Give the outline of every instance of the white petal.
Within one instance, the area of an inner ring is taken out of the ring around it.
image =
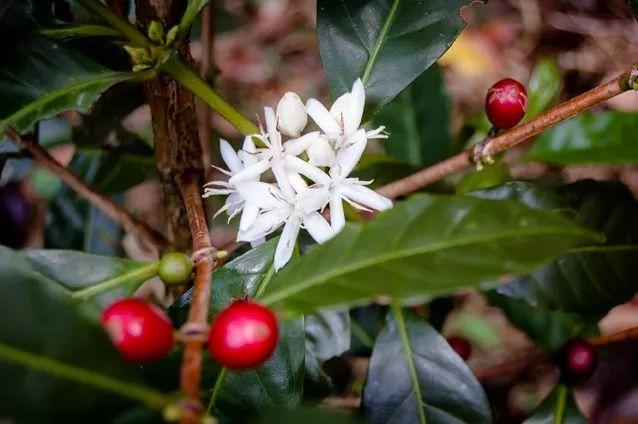
[[[216,195],[228,195],[235,192],[235,190],[233,189],[229,189],[209,188],[205,188],[204,193],[201,197],[205,198]]]
[[[220,149],[222,158],[232,173],[236,173],[242,170],[243,166],[242,162],[233,148],[226,140],[220,138]]]
[[[286,174],[288,178],[288,180],[293,188],[295,192],[299,193],[307,188],[307,184],[303,178],[298,173],[290,171],[286,171]]]
[[[321,214],[317,212],[311,213],[303,216],[303,223],[304,227],[313,238],[313,239],[319,243],[323,243],[333,237],[335,233],[329,223],[325,220]]]
[[[291,137],[298,137],[307,124],[307,115],[305,106],[297,94],[291,92],[287,92],[278,103],[276,113],[278,124],[278,129],[284,134]]]
[[[259,207],[255,205],[247,203],[243,209],[242,215],[240,220],[239,229],[245,231],[254,223],[258,216],[260,211]]]
[[[287,205],[280,199],[281,195],[278,189],[271,184],[260,182],[244,182],[237,184],[237,191],[246,202],[263,209],[274,209]]]
[[[273,160],[271,166],[272,172],[283,195],[288,201],[293,201],[295,193],[288,179],[287,173],[281,163],[277,160]]]
[[[330,144],[327,136],[321,135],[308,147],[307,152],[310,164],[316,166],[321,166],[330,167],[334,162],[335,158],[335,154],[334,150]]]
[[[345,118],[345,111],[349,108],[351,101],[351,92],[346,92],[338,98],[334,102],[330,110],[330,112],[341,128]]]
[[[330,171],[330,175],[334,178],[338,177],[345,178],[354,168],[359,161],[367,145],[367,140],[365,130],[361,129],[356,132],[346,143],[346,146],[338,150],[334,163]]]
[[[270,160],[263,160],[245,168],[233,176],[229,179],[229,183],[233,184],[237,184],[243,182],[254,181],[260,178],[258,177],[270,168]]]
[[[296,197],[296,203],[299,210],[304,214],[320,210],[322,210],[328,202],[330,198],[330,193],[327,186],[319,186],[317,187],[310,187],[298,193]]]
[[[297,217],[292,217],[285,224],[275,251],[274,262],[275,270],[277,271],[283,267],[288,262],[292,255],[300,228],[301,220]]]
[[[245,231],[239,231],[237,235],[237,241],[241,241],[252,242],[264,237],[271,233],[281,226],[290,214],[290,210],[276,209],[277,210],[268,211],[260,214],[251,227],[250,227]]]
[[[391,200],[362,185],[352,184],[344,184],[340,189],[344,197],[345,197],[359,204],[379,211],[383,211],[391,208],[392,204]]]
[[[249,135],[244,138],[242,149],[243,150],[249,153],[256,153],[257,151],[256,146],[253,140],[253,136],[261,136],[259,135]]]
[[[365,103],[365,90],[361,79],[357,79],[353,86],[348,106],[343,112],[344,126],[344,134],[350,135],[358,130],[362,119]]]
[[[263,237],[254,240],[250,242],[251,247],[254,248],[262,244],[266,241],[265,237]]]
[[[313,143],[320,137],[320,133],[316,131],[304,135],[300,137],[287,141],[284,146],[284,150],[286,154],[294,156],[298,156],[302,153]]]
[[[280,151],[282,148],[281,136],[277,128],[277,118],[274,110],[270,107],[265,107],[264,110],[265,117],[268,135],[269,140],[272,146],[276,151]]]
[[[242,196],[235,192],[230,194],[226,199],[225,205],[230,219],[240,212],[244,208],[245,202]]]
[[[345,216],[343,206],[343,202],[340,195],[335,196],[334,193],[330,200],[330,217],[331,221],[330,223],[334,232],[336,233],[340,232],[345,225]]]
[[[306,104],[307,113],[320,128],[328,135],[332,135],[333,136],[340,133],[340,128],[337,122],[327,109],[318,101],[315,99],[309,99]]]
[[[287,168],[303,175],[308,178],[317,183],[325,184],[329,184],[331,180],[329,176],[324,172],[320,169],[294,156],[287,155],[285,161]]]
[[[244,168],[246,168],[260,161],[261,159],[258,153],[252,153],[242,150],[241,150],[237,153],[239,157],[242,160]]]

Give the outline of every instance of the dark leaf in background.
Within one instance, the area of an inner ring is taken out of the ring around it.
[[[324,244],[317,246],[301,258],[292,261],[274,277],[261,299],[263,303],[280,309],[291,315],[313,311],[342,304],[355,305],[364,303],[375,296],[386,295],[401,299],[419,298],[420,300],[452,293],[462,287],[480,287],[506,274],[515,275],[524,274],[576,246],[595,243],[601,238],[556,213],[534,210],[513,201],[492,201],[463,196],[414,195],[410,200],[402,202],[365,224],[348,224],[340,234]]]
[[[73,109],[86,113],[101,93],[114,84],[135,77],[132,73],[114,72],[44,37],[33,35],[17,41],[14,53],[0,69],[0,95],[4,101],[0,103],[0,133],[4,132],[9,125],[21,133],[29,131],[37,121],[51,117],[65,110]]]
[[[638,162],[638,145],[635,141],[635,135],[638,131],[638,114],[634,113],[615,111],[607,111],[598,113],[586,113],[562,122],[555,127],[544,132],[524,157],[527,159],[560,165],[581,164],[629,164]]]
[[[23,196],[17,183],[10,183],[0,187],[0,224],[3,228],[0,232],[0,244],[14,248],[20,248],[24,246],[28,233],[29,216],[31,207]]]
[[[527,204],[544,209],[563,210],[566,215],[575,216],[576,222],[594,231],[605,233],[606,242],[599,246],[593,246],[563,256],[547,266],[537,269],[528,276],[496,289],[500,294],[525,300],[535,306],[588,315],[604,315],[609,309],[632,298],[638,289],[634,276],[638,274],[638,204],[629,191],[620,183],[586,180],[562,187],[554,191],[546,190],[532,184],[520,183],[511,183],[498,188],[477,192],[478,196],[494,198],[509,198],[512,194],[519,198],[525,198]],[[552,204],[550,200],[557,195],[563,198]]]
[[[105,333],[93,317],[97,312],[87,305],[81,307],[69,299],[66,289],[39,271],[52,271],[40,262],[41,268],[34,268],[28,253],[18,253],[0,246],[0,297],[2,306],[0,310],[0,375],[4,384],[0,388],[0,410],[3,416],[13,417],[19,422],[67,422],[80,421],[103,422],[131,402],[107,392],[66,380],[11,362],[6,362],[6,347],[24,351],[132,383],[138,381],[136,367],[124,363]],[[75,263],[60,271],[71,273],[82,263]]]
[[[322,364],[329,359],[339,356],[350,349],[351,338],[350,321],[349,311],[321,311],[316,314],[305,316],[305,330],[306,334],[305,349],[305,356],[306,378],[314,382],[330,385],[330,380],[322,368]]]
[[[355,170],[352,176],[364,181],[372,181],[369,187],[375,189],[389,183],[405,177],[417,171],[419,168],[405,161],[394,159],[388,156],[380,154],[367,153],[362,156],[361,161]]]
[[[240,422],[248,416],[268,408],[281,407],[293,407],[299,404],[302,396],[305,343],[304,320],[300,318],[289,322],[280,323],[280,338],[276,351],[266,363],[257,368],[240,372],[228,371],[223,381],[215,407],[225,417],[224,421]],[[213,278],[213,288],[211,298],[210,316],[213,317],[234,300],[249,297],[259,297],[263,284],[268,284],[268,275],[274,273],[273,260],[277,239],[273,239],[251,250],[215,271]],[[189,290],[170,307],[170,314],[177,327],[185,322],[190,305],[192,290]],[[213,370],[205,370],[205,378],[202,384],[203,388],[212,388],[216,380],[217,368]],[[212,364],[211,358],[205,358],[205,364]]]
[[[495,291],[484,293],[490,305],[497,307],[503,311],[510,323],[524,332],[530,339],[543,348],[550,350],[557,349],[570,339],[576,337],[593,337],[599,334],[596,318],[588,317],[533,307],[524,300],[504,296]]]
[[[363,408],[370,423],[374,424],[411,423],[467,423],[476,424],[492,422],[490,407],[481,386],[465,363],[450,347],[446,340],[422,319],[411,313],[405,312],[398,318],[395,313],[386,320],[386,325],[376,341],[370,362],[368,374],[363,396]]]
[[[355,80],[361,77],[366,89],[367,116],[371,116],[402,91],[437,60],[451,45],[464,25],[459,9],[472,2],[467,0],[418,0],[412,1],[390,0],[319,0],[317,4],[317,20],[319,48],[330,91],[334,99],[350,89]]]
[[[638,0],[627,0],[635,16],[638,18]]]
[[[452,153],[452,147],[450,143],[450,106],[442,74],[438,66],[433,65],[423,73],[399,95],[387,105],[383,109],[373,120],[373,126],[385,126],[390,138],[381,142],[386,153],[395,158],[419,167],[428,166],[448,157]]]
[[[326,408],[317,408],[313,409],[307,408],[302,408],[290,410],[284,409],[270,412],[259,418],[250,422],[254,424],[273,424],[292,423],[315,424],[362,424],[364,421],[355,415],[337,411],[333,411]]]
[[[553,391],[548,395],[536,409],[533,413],[531,417],[525,420],[524,424],[550,424],[554,423],[573,424],[584,424],[589,421],[581,414],[575,401],[572,392],[566,387],[560,385],[555,387]]]
[[[509,180],[510,176],[508,167],[504,163],[500,162],[486,167],[479,171],[475,171],[473,170],[466,174],[456,185],[456,193],[461,194],[468,193],[472,191],[488,188],[502,184]]]

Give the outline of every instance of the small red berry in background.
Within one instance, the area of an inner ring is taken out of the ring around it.
[[[470,357],[472,349],[471,343],[465,338],[456,336],[453,336],[446,339],[451,348],[465,361]]]
[[[278,327],[275,315],[267,308],[251,301],[240,300],[235,302],[219,313],[212,323],[209,335],[208,345],[211,356],[220,364],[231,369],[240,370],[256,367],[266,361],[274,351],[278,340]]]
[[[151,361],[165,357],[173,347],[173,328],[170,320],[161,309],[143,300],[131,298],[117,301],[109,306],[102,314],[102,324],[109,334],[114,344],[127,360],[137,362]]]
[[[585,340],[581,339],[572,339],[562,346],[557,355],[557,362],[564,380],[570,383],[580,383],[584,382],[592,376],[596,369],[598,364],[598,356],[595,347]]]
[[[519,82],[511,78],[507,78],[497,82],[488,91],[485,103],[485,107],[488,118],[494,127],[502,129],[507,129],[516,125],[523,117],[526,111],[527,105],[527,95],[525,87]]]

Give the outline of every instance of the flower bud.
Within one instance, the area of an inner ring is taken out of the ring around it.
[[[335,159],[335,154],[334,150],[330,144],[327,135],[320,134],[309,146],[307,152],[310,164],[316,166],[332,166]]]
[[[304,105],[298,95],[292,92],[287,92],[280,101],[277,106],[276,113],[278,120],[278,130],[285,135],[292,137],[298,137],[307,124],[307,113]]]

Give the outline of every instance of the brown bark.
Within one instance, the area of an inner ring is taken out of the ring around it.
[[[157,165],[163,189],[167,220],[167,235],[176,250],[185,251],[191,248],[191,235],[184,205],[176,180],[183,174],[192,173],[203,175],[202,152],[199,137],[194,95],[170,78],[164,76],[160,76],[144,84],[144,89],[151,111],[154,134],[154,145]],[[159,21],[167,30],[177,24],[186,6],[186,0],[136,0],[137,19],[142,28],[146,28],[151,21]],[[188,65],[193,62],[186,42],[180,51]]]

